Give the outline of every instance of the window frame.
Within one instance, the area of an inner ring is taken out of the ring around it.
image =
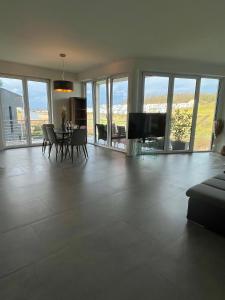
[[[1,132],[3,149],[10,149],[19,148],[30,147],[39,146],[43,143],[32,143],[31,129],[30,116],[29,104],[28,85],[28,81],[45,82],[47,85],[47,96],[48,118],[50,123],[51,123],[53,119],[52,114],[52,103],[51,84],[51,80],[49,79],[45,79],[36,77],[20,75],[14,75],[10,74],[0,73],[0,79],[2,78],[15,79],[21,80],[22,84],[23,91],[24,113],[26,133],[27,138],[26,140],[26,144],[20,145],[6,146],[6,144],[3,133],[3,125],[1,121]],[[3,112],[0,112],[1,116]]]
[[[165,72],[161,72],[141,71],[141,110],[143,113],[144,103],[144,95],[145,81],[145,77],[155,76],[164,77],[169,77],[167,100],[167,109],[166,128],[164,150],[162,151],[153,151],[159,153],[179,153],[208,152],[212,152],[213,140],[213,134],[211,141],[211,150],[198,151],[194,150],[194,146],[196,126],[200,93],[201,82],[201,78],[216,79],[219,81],[218,85],[216,103],[214,117],[214,121],[216,117],[218,105],[220,88],[221,84],[222,76],[214,76],[199,74],[198,75],[194,74],[175,73]],[[192,118],[192,125],[190,138],[189,149],[187,150],[169,150],[169,138],[171,126],[172,104],[173,100],[174,90],[174,84],[175,78],[194,79],[196,80],[194,103]]]

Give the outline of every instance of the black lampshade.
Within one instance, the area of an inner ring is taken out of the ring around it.
[[[69,81],[61,80],[58,80],[54,81],[54,91],[59,92],[73,92],[74,88],[73,90],[73,82]]]

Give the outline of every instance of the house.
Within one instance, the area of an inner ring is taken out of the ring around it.
[[[224,125],[225,115],[225,60],[224,17],[225,3],[221,1],[162,1],[158,0],[124,1],[45,1],[24,0],[20,1],[2,1],[0,24],[0,268],[0,300],[36,299],[119,300],[145,299],[158,300],[168,299],[225,300],[225,240],[223,236],[187,219],[189,199],[185,193],[194,185],[205,195],[193,198],[211,204],[223,209],[225,200],[224,173],[225,157],[220,153],[225,143]],[[201,206],[197,213],[210,217],[215,210]]]

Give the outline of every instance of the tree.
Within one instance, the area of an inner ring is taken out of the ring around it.
[[[187,110],[183,109],[185,110],[176,109],[174,114],[172,117],[171,127],[173,135],[176,141],[185,141],[185,139],[189,138],[191,132],[192,118],[192,114]]]

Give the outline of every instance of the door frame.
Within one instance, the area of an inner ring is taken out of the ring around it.
[[[94,128],[94,134],[95,132],[94,139],[94,145],[102,147],[121,152],[126,153],[127,149],[120,149],[112,146],[111,140],[112,120],[112,102],[113,84],[113,80],[126,77],[128,80],[128,100],[129,98],[129,74],[127,73],[118,73],[118,74],[110,76],[102,77],[98,78],[95,80],[89,80],[84,82],[85,84],[89,82],[92,82],[93,94],[92,93],[93,103],[93,108],[94,114],[93,113]],[[107,143],[105,144],[101,144],[97,143],[96,121],[96,108],[97,100],[96,102],[97,97],[96,90],[96,83],[100,81],[105,81],[106,83],[106,95],[107,115]]]
[[[42,144],[40,143],[32,143],[31,128],[30,114],[29,105],[28,84],[28,81],[45,82],[47,85],[47,98],[48,116],[49,122],[52,122],[52,101],[50,85],[50,80],[48,79],[39,78],[30,76],[25,76],[15,75],[0,73],[0,79],[2,78],[15,79],[21,80],[22,84],[23,93],[22,98],[23,96],[24,113],[24,117],[26,132],[26,143],[22,145],[20,145],[6,146],[6,143],[4,138],[3,129],[3,125],[1,128],[2,137],[3,149],[12,149],[28,147],[39,146]],[[2,110],[0,113],[2,116]]]

